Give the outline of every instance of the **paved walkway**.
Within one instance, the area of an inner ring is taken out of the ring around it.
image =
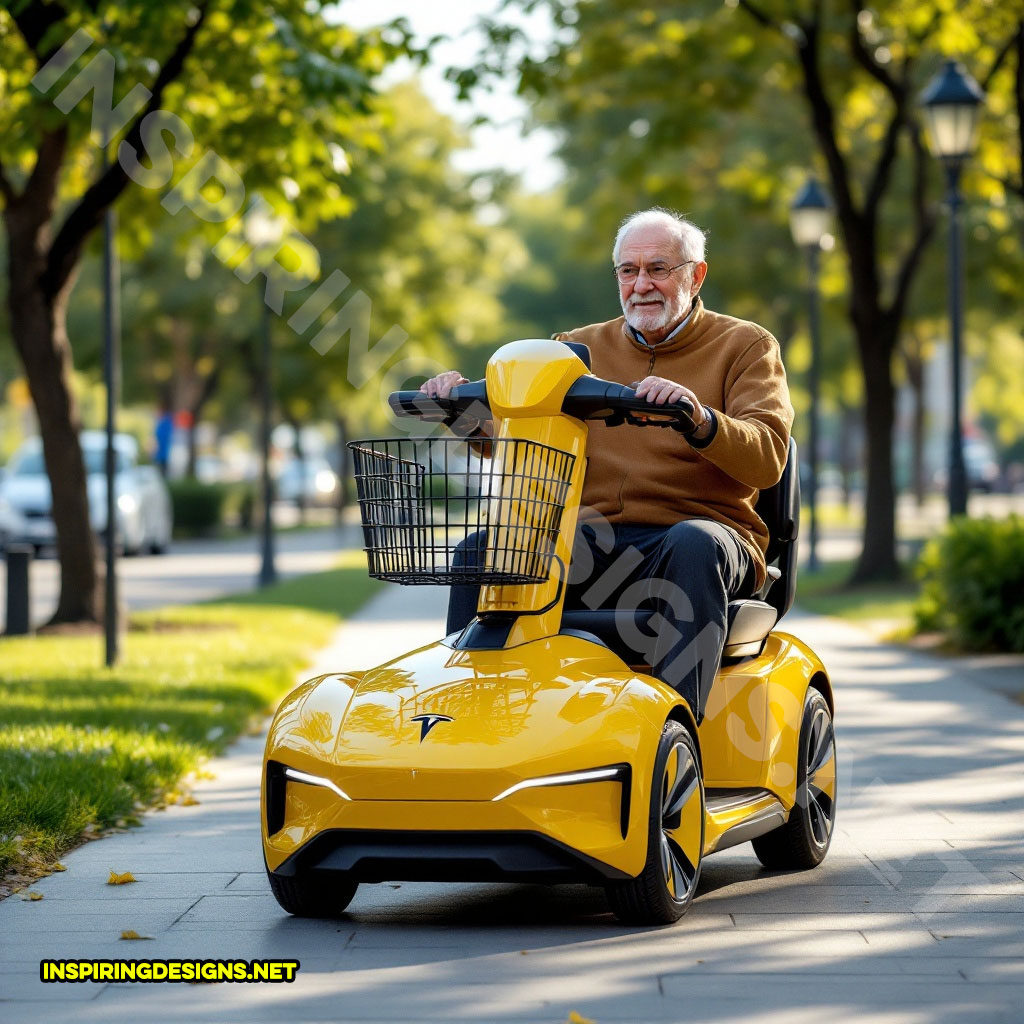
[[[175,541],[166,555],[158,556],[146,555],[118,559],[120,601],[131,611],[201,601],[248,590],[254,585],[260,566],[261,552],[259,535],[226,539],[200,539]],[[276,537],[276,570],[282,579],[326,570],[336,562],[340,550],[362,545],[361,532],[350,516],[343,526],[281,532]],[[55,610],[60,592],[60,566],[56,555],[51,553],[32,560],[30,581],[32,626],[44,624]],[[0,630],[6,613],[6,563],[0,558]]]
[[[698,897],[683,922],[666,929],[623,928],[610,916],[601,892],[581,887],[397,884],[361,887],[346,916],[334,922],[293,920],[278,909],[265,883],[259,845],[257,797],[261,739],[245,738],[196,791],[200,804],[150,814],[143,828],[86,845],[66,858],[68,870],[37,883],[44,900],[0,903],[0,1019],[6,1022],[131,1022],[369,1021],[564,1022],[572,1010],[595,1022],[732,1021],[807,1024],[828,1020],[906,1024],[1021,1021],[1024,992],[1024,707],[972,680],[970,666],[874,644],[867,635],[840,622],[792,614],[785,625],[817,648],[832,671],[837,692],[841,790],[837,833],[826,863],[810,873],[772,875],[760,869],[748,846],[726,851],[707,860]],[[41,985],[37,961],[42,957],[295,957],[303,964],[293,985]],[[415,588],[389,588],[342,631],[324,664],[357,669],[437,635],[443,595]],[[106,887],[109,870],[135,872],[139,884]],[[122,929],[133,929],[153,941],[118,941]]]

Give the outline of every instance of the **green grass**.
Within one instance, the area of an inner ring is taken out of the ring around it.
[[[358,608],[378,585],[367,577],[362,552],[347,553],[338,569],[288,581],[255,593],[201,605],[175,607],[135,615],[123,643],[123,661],[112,670],[102,669],[102,640],[95,636],[54,636],[0,639],[0,874],[13,870],[26,878],[45,870],[60,854],[78,843],[83,833],[132,824],[141,808],[172,795],[184,776],[206,757],[217,753],[289,690],[302,666],[342,618]]]
[[[847,582],[852,570],[852,563],[848,561],[825,563],[815,574],[800,570],[795,603],[809,611],[835,616],[862,623],[874,620],[883,620],[904,623],[909,627],[912,619],[911,610],[920,586],[909,577],[901,581],[892,583],[875,583],[852,586]]]

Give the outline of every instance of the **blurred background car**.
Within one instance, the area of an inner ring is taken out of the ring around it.
[[[21,522],[20,518],[12,507],[7,501],[0,497],[0,551],[5,549],[11,535],[17,531],[20,526]]]
[[[301,461],[297,460],[290,461],[283,466],[275,482],[276,496],[279,500],[292,502],[305,506],[330,506],[337,502],[340,483],[338,476],[324,457],[310,457]]]
[[[967,437],[963,443],[963,454],[969,491],[989,493],[1010,489],[1003,477],[994,447],[988,439],[983,437]],[[948,479],[948,469],[942,466],[936,473],[934,479],[936,485],[940,490],[946,487]]]
[[[155,466],[138,465],[138,444],[131,435],[119,434],[115,436],[116,471],[117,537],[126,554],[136,554],[145,550],[161,554],[170,544],[173,523],[170,497],[165,482]],[[26,441],[13,457],[0,483],[0,505],[9,508],[6,543],[30,543],[37,550],[56,545],[56,530],[51,514],[51,491],[40,438],[34,437]],[[92,529],[101,537],[106,529],[105,433],[87,430],[81,436],[87,479],[87,491]]]

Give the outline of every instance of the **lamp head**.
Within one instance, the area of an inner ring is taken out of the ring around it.
[[[959,165],[975,148],[979,110],[984,101],[984,92],[976,81],[957,61],[949,59],[921,93],[921,103],[926,116],[930,148],[936,157],[949,164]]]

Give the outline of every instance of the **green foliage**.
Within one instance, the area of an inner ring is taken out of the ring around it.
[[[203,482],[191,479],[169,481],[168,485],[171,496],[175,533],[187,536],[204,536],[214,533],[223,522],[228,489],[224,485]]]
[[[257,522],[257,507],[260,497],[260,487],[255,483],[248,481],[242,481],[229,486],[225,502],[223,515],[225,520],[236,523],[242,530],[247,531],[252,530]]]
[[[45,96],[29,85],[38,61],[15,25],[45,20],[50,26],[35,50],[45,54],[63,44],[77,28],[85,28],[95,43],[74,66],[78,71],[103,49],[116,61],[115,105],[138,83],[151,88],[158,67],[167,60],[203,7],[207,14],[180,75],[166,89],[161,107],[182,117],[195,139],[195,147],[175,167],[174,181],[210,147],[244,176],[247,187],[261,190],[273,205],[306,222],[347,212],[346,168],[333,156],[339,147],[367,143],[374,135],[365,118],[372,79],[400,54],[413,52],[403,23],[359,33],[325,16],[321,5],[297,0],[278,0],[272,5],[251,1],[195,4],[191,1],[94,3],[89,0],[66,0],[60,5],[19,2],[0,12],[0,46],[5,74],[0,80],[0,159],[15,183],[31,169],[40,140],[62,122],[69,128],[69,153],[61,188],[66,197],[81,195],[98,167],[101,154],[92,137],[91,97],[64,115],[52,103],[71,73]],[[130,220],[132,238],[140,250],[150,243],[155,225],[154,207],[163,190],[133,189],[122,211]],[[224,225],[211,225],[211,237],[222,235]]]
[[[149,612],[134,617],[121,664],[109,671],[102,668],[100,637],[66,636],[0,639],[4,669],[0,692],[4,713],[0,733],[0,873],[12,866],[42,867],[79,842],[84,829],[100,830],[134,822],[141,807],[171,794],[183,776],[204,758],[220,752],[257,715],[264,713],[290,687],[308,652],[324,643],[339,620],[357,608],[377,584],[367,579],[360,551],[347,556],[345,567],[264,589],[251,598]]]
[[[824,562],[815,574],[803,568],[798,575],[797,604],[802,608],[819,614],[830,615],[861,623],[883,620],[895,626],[909,623],[914,600],[919,590],[917,585],[907,580],[851,585],[849,580],[853,564],[848,561]]]
[[[921,631],[941,631],[959,647],[969,650],[994,650],[1024,652],[1024,526],[1024,517],[1015,515],[1001,520],[960,518],[952,521],[943,534],[930,541],[923,552],[917,571],[923,590],[914,608],[915,626]]]

